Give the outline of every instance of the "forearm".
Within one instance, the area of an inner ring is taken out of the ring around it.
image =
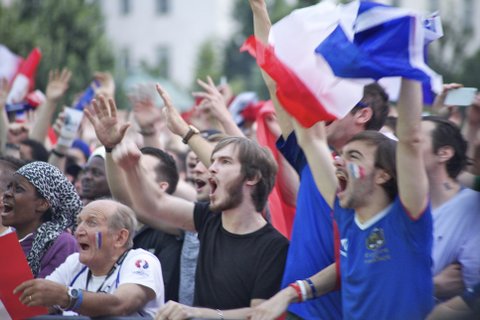
[[[115,200],[119,201],[128,206],[132,208],[132,201],[128,189],[128,184],[123,170],[120,169],[114,161],[112,157],[111,153],[106,153],[105,165],[106,171],[107,180],[112,196]]]
[[[228,310],[219,310],[204,308],[195,308],[195,314],[196,314],[195,318],[206,319],[246,319],[248,315],[252,308],[244,308]]]
[[[296,206],[296,201],[299,184],[299,177],[297,173],[294,169],[282,155],[280,155],[279,160],[279,168],[277,178],[282,196],[289,206]]]
[[[66,158],[66,154],[69,148],[65,146],[60,145],[56,144],[58,145],[55,145],[51,152],[49,157],[48,162],[49,163],[55,166],[59,169],[64,173],[65,173]]]
[[[8,118],[6,114],[6,112],[4,108],[0,108],[1,109],[2,109],[0,113],[0,152],[1,154],[5,154],[6,150],[7,137],[8,133]]]
[[[169,202],[173,197],[160,190],[152,178],[140,166],[136,166],[126,172],[124,171],[128,184],[129,197],[132,202],[132,207],[136,213],[139,221],[150,226],[168,233],[177,235],[179,232],[178,228],[194,231],[193,224],[183,224],[184,221],[180,215],[176,215],[176,209],[180,210],[185,209],[181,203],[177,206],[174,200],[182,200],[176,198]]]
[[[199,135],[197,134],[192,136],[188,143],[190,147],[194,152],[202,163],[208,168],[211,164],[211,155],[214,148],[209,142]]]
[[[36,111],[36,118],[31,130],[30,129],[29,138],[33,139],[43,144],[45,141],[48,134],[48,129],[52,121],[54,112],[55,112],[56,102],[47,100],[44,104],[40,105]]]
[[[242,131],[236,124],[233,120],[229,112],[228,115],[225,115],[217,118],[223,128],[226,135],[230,136],[245,137],[244,133]]]
[[[143,306],[142,301],[138,296],[131,296],[127,299],[121,299],[114,294],[104,293],[96,293],[87,291],[83,291],[83,301],[80,307],[75,311],[80,314],[91,317],[108,316],[127,316],[135,312]]]

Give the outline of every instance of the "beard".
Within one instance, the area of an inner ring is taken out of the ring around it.
[[[243,199],[243,180],[238,180],[227,186],[226,185],[227,197],[222,201],[214,205],[211,201],[210,204],[209,209],[214,212],[219,212],[227,210],[236,208],[242,203]]]

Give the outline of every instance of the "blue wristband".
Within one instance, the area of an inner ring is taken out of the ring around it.
[[[72,308],[70,309],[75,311],[79,309],[83,301],[83,290],[81,289],[79,289],[78,296],[78,298],[75,303],[72,307]]]
[[[311,279],[310,278],[306,278],[305,280],[308,284],[311,290],[312,294],[312,298],[317,298],[317,294],[316,289]]]

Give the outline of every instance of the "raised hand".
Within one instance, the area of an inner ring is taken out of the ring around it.
[[[101,85],[99,87],[95,89],[96,96],[104,96],[108,98],[113,98],[115,94],[115,83],[112,75],[108,72],[95,72],[94,75],[94,79],[98,81]]]
[[[154,98],[145,86],[139,86],[134,94],[129,95],[129,98],[132,104],[133,108],[133,112],[135,119],[139,126],[142,130],[153,129],[156,123],[160,122],[162,118],[161,110],[155,106]]]
[[[49,71],[49,79],[46,90],[46,96],[49,101],[54,102],[58,102],[58,100],[62,98],[68,88],[69,82],[72,74],[71,71],[66,68],[64,68],[61,72],[57,69]]]
[[[227,117],[230,117],[230,114],[227,108],[226,101],[224,97],[220,91],[215,85],[212,79],[208,75],[207,79],[207,83],[197,78],[197,83],[206,91],[202,92],[193,92],[194,97],[198,98],[202,98],[206,100],[206,103],[202,103],[200,107],[210,111],[211,115],[217,119],[221,120]]]
[[[92,124],[95,130],[96,135],[100,142],[107,148],[113,148],[120,143],[125,135],[126,131],[130,125],[129,123],[121,124],[120,123],[117,116],[117,108],[113,99],[111,98],[107,100],[104,96],[99,96],[98,99],[94,99],[92,102],[92,106],[93,110],[86,108],[84,110],[84,114]]]
[[[157,91],[162,99],[165,105],[163,110],[167,124],[168,129],[173,133],[181,137],[183,137],[189,130],[187,122],[183,119],[178,111],[174,106],[168,93],[157,83],[156,86]]]

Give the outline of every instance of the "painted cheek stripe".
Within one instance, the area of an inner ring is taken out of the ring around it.
[[[95,235],[96,235],[96,245],[97,249],[100,249],[102,246],[102,233],[98,231],[97,231]]]
[[[359,179],[364,178],[365,176],[365,172],[364,168],[358,165],[353,163],[349,163],[349,170],[352,174],[354,178]]]

